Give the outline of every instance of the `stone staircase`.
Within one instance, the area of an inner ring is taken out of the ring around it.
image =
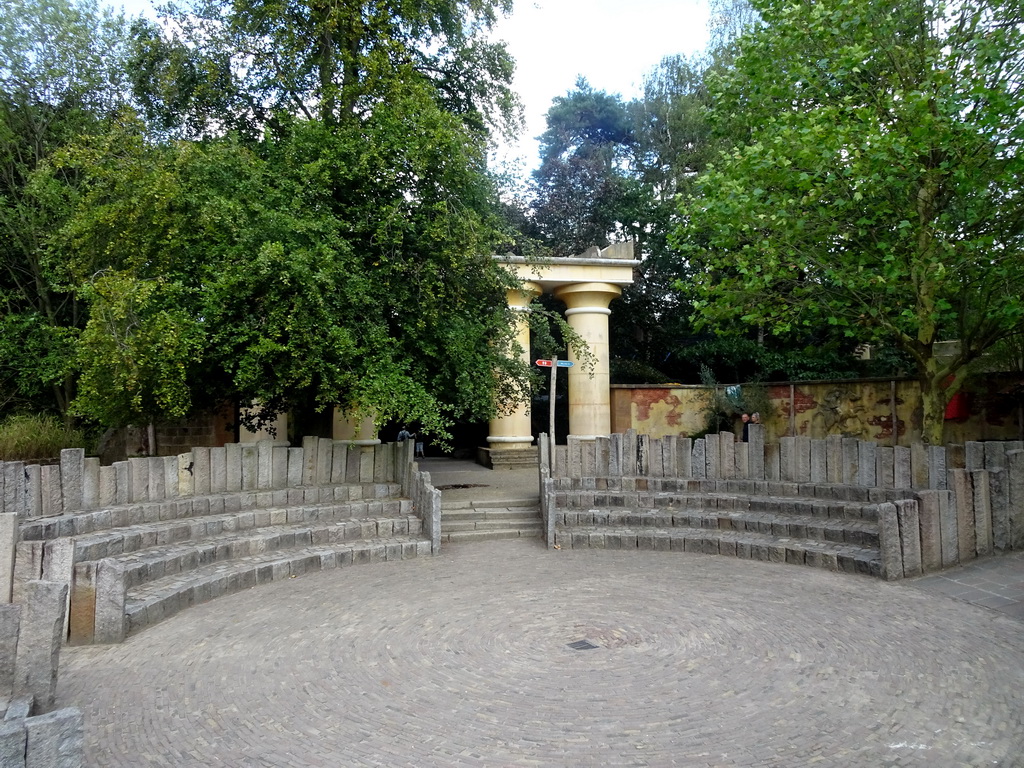
[[[514,499],[465,501],[442,501],[441,520],[441,543],[501,539],[540,537],[543,531],[538,497]]]

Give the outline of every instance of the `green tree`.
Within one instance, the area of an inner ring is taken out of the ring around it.
[[[916,0],[894,4],[877,0],[828,0],[816,3],[764,0],[754,3],[765,23],[741,39],[734,68],[715,80],[713,101],[716,123],[748,131],[752,140],[722,156],[716,166],[698,178],[696,192],[683,202],[676,241],[697,269],[700,320],[712,326],[741,322],[784,333],[793,329],[831,326],[864,341],[896,342],[914,361],[923,392],[925,441],[941,443],[946,400],[961,388],[972,361],[1020,327],[1024,311],[1023,209],[1020,202],[1024,101],[1024,21],[1019,3],[973,0],[951,3]],[[960,353],[945,361],[934,356],[935,343],[944,339],[959,339]]]
[[[82,134],[102,130],[126,98],[122,77],[126,43],[124,18],[99,9],[95,0],[67,1],[9,0],[0,11],[0,406],[33,407],[65,412],[74,396],[74,377],[69,364],[85,313],[76,297],[59,279],[60,255],[48,249],[48,238],[67,216],[65,195],[39,195],[33,185],[33,174],[60,148]],[[62,181],[70,188],[76,181],[70,176]]]

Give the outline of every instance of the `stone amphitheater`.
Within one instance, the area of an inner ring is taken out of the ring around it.
[[[501,471],[429,460],[415,464],[394,445],[354,451],[343,443],[307,440],[301,449],[269,444],[208,449],[102,469],[73,454],[33,485],[5,466],[5,499],[22,505],[13,582],[16,601],[39,582],[62,584],[70,591],[58,685],[49,708],[78,707],[82,726],[46,759],[2,765],[177,766],[672,766],[1024,766],[1024,562],[1015,538],[1024,526],[1013,488],[1020,448],[979,449],[917,460],[854,446],[794,443],[763,449],[768,464],[751,469],[749,450],[717,443],[661,443],[630,435],[597,444],[593,456],[570,444],[551,473]],[[829,456],[860,459],[853,476],[829,478]],[[903,457],[908,475],[943,477],[940,489],[898,482]]]

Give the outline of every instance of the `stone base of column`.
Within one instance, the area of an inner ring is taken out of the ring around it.
[[[516,447],[512,448],[504,446],[499,443],[492,443],[489,447],[478,447],[477,462],[482,465],[494,470],[533,469],[538,466],[539,456],[539,450],[537,446]]]

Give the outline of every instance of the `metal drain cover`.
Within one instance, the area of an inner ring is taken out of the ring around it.
[[[437,486],[436,489],[441,491],[448,490],[490,487],[485,484],[450,484]]]
[[[574,650],[590,650],[600,647],[591,643],[587,640],[580,640],[568,644],[568,647]]]

